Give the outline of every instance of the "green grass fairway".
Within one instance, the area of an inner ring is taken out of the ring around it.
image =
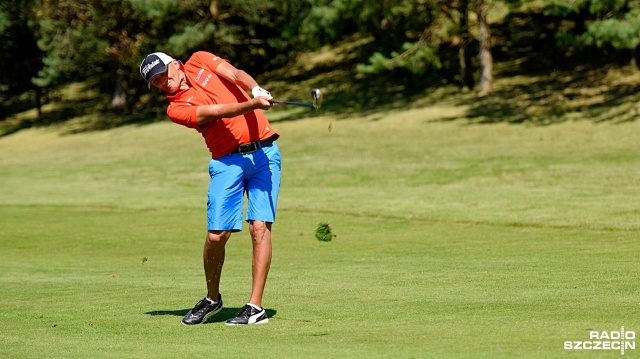
[[[56,127],[24,130],[0,139],[0,358],[610,358],[621,357],[620,350],[566,351],[564,341],[589,341],[589,331],[640,331],[640,188],[640,123],[596,124],[587,120],[538,127],[502,124],[476,125],[464,120],[464,108],[442,106],[341,119],[322,117],[293,121],[277,121],[291,115],[281,110],[269,115],[282,136],[283,181],[277,222],[274,226],[274,257],[264,302],[271,319],[267,326],[229,327],[222,323],[248,300],[251,282],[250,241],[246,229],[229,241],[221,285],[226,308],[205,325],[182,327],[180,318],[206,293],[200,253],[204,238],[208,154],[199,134],[168,122],[63,136]],[[330,242],[318,242],[313,234],[319,222],[329,222],[336,237]],[[640,348],[626,351],[624,357],[639,357]]]

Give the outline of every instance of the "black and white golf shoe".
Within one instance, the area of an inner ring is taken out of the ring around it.
[[[246,304],[241,310],[236,313],[236,317],[230,319],[226,321],[226,325],[242,325],[263,324],[268,323],[269,320],[266,313],[264,309],[250,304]]]
[[[211,316],[217,313],[222,309],[223,305],[221,294],[220,293],[218,302],[213,302],[209,301],[206,297],[201,300],[186,314],[182,320],[182,325],[192,325],[204,323]]]

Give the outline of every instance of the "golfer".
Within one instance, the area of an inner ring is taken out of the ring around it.
[[[261,110],[267,110],[272,107],[270,93],[259,86],[251,75],[231,65],[228,61],[208,52],[197,52],[184,64],[164,53],[156,52],[145,57],[140,66],[140,73],[148,83],[162,90],[163,94],[169,101],[167,114],[173,122],[196,130],[201,133],[212,157],[209,166],[210,180],[207,207],[208,230],[203,251],[204,268],[208,293],[181,319],[184,325],[193,325],[202,323],[222,309],[223,303],[219,288],[221,273],[225,257],[225,246],[232,233],[242,231],[243,194],[247,194],[248,202],[246,218],[253,244],[252,289],[248,303],[233,317],[225,322],[230,325],[245,325],[268,323],[268,317],[262,306],[263,294],[272,256],[271,228],[275,218],[281,175],[281,161],[279,149],[275,141],[280,136],[272,127]],[[253,98],[249,98],[246,91],[252,91]]]

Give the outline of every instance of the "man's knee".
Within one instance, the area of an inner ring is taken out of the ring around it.
[[[257,221],[249,221],[251,236],[254,241],[258,241],[270,238],[271,222]]]
[[[213,231],[209,230],[207,234],[207,238],[206,239],[209,244],[216,245],[225,245],[230,236],[231,232],[229,231]]]
[[[272,223],[270,222],[261,221],[257,220],[250,220],[249,223],[250,229],[257,230],[255,229],[263,230],[267,229],[270,230],[271,228]]]

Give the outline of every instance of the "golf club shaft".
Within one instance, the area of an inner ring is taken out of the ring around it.
[[[313,107],[315,106],[311,103],[302,102],[290,101],[278,100],[272,99],[268,101],[272,103],[283,104],[292,105],[308,107]]]

